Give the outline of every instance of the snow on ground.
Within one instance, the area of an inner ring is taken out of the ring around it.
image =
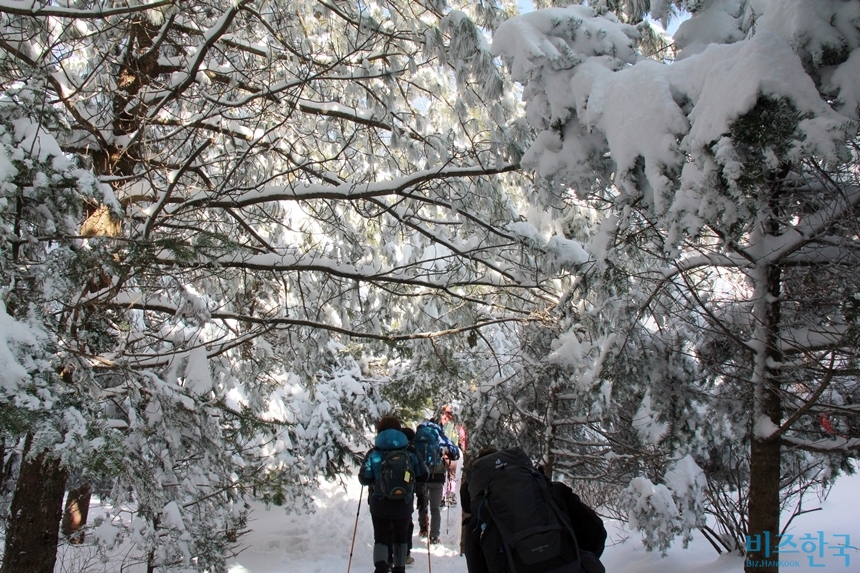
[[[342,482],[324,484],[315,494],[315,513],[308,515],[287,514],[283,508],[255,504],[249,525],[251,532],[242,538],[243,551],[228,563],[228,573],[368,573],[372,571],[372,526],[364,496],[359,507],[360,485],[354,477]],[[781,567],[782,573],[860,573],[860,520],[857,509],[860,495],[860,474],[839,479],[829,497],[819,504],[809,499],[805,509],[822,508],[795,518],[789,530],[800,553],[781,557],[785,561],[795,561],[797,566]],[[736,555],[719,555],[701,535],[696,534],[688,549],[673,545],[665,558],[657,552],[647,552],[635,532],[627,531],[619,522],[607,521],[606,526],[610,536],[602,559],[608,573],[736,573],[743,570],[743,558]],[[416,562],[407,568],[407,573],[467,573],[465,559],[459,555],[460,508],[443,509],[441,535],[442,545],[430,547],[429,564],[427,546],[416,534],[412,554]],[[81,546],[62,545],[55,573],[144,573],[145,564],[135,559],[127,544],[114,549],[104,561],[93,547],[89,544]],[[834,557],[834,547],[825,547],[823,558],[815,557],[816,568],[809,564],[809,555],[801,551],[804,537],[808,535],[817,538],[819,530],[827,543],[844,541],[834,535],[850,535],[850,547],[846,552],[851,560],[846,566],[845,557]],[[350,548],[358,508],[360,507],[352,561],[349,566]],[[100,508],[92,507],[90,515],[92,519],[100,514]]]
[[[287,515],[282,508],[256,508],[250,526],[254,530],[244,539],[247,549],[229,562],[228,573],[329,573],[347,570],[360,490],[357,480],[353,479],[344,484],[325,484],[316,497],[317,512],[312,515]],[[860,519],[857,512],[857,499],[860,494],[860,474],[839,480],[829,498],[820,504],[823,510],[801,515],[789,527],[800,552],[781,559],[798,562],[796,566],[782,568],[783,572],[834,573],[860,573]],[[635,533],[627,532],[618,522],[607,522],[610,540],[602,559],[609,573],[727,573],[743,571],[743,558],[733,555],[720,556],[699,534],[687,549],[672,547],[664,559],[658,552],[647,553]],[[411,551],[416,563],[407,568],[407,572],[466,573],[465,559],[459,555],[459,532],[460,512],[458,508],[443,509],[441,538],[443,544],[431,548],[429,566],[427,549],[417,535],[412,539],[418,545]],[[367,573],[372,571],[372,529],[366,502],[362,499],[350,572]],[[851,535],[850,563],[846,566],[844,557],[831,556],[835,550],[829,546],[824,550],[825,558],[815,558],[824,567],[810,567],[807,553],[801,552],[801,538],[808,534],[816,538],[821,530],[826,542],[843,541],[833,537],[838,534]],[[809,509],[817,506],[809,502]]]

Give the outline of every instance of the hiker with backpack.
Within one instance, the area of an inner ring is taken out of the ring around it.
[[[465,553],[469,573],[606,573],[599,560],[604,548],[606,532],[600,517],[563,483],[552,481],[534,466],[525,451],[519,447],[505,450],[484,449],[471,464],[461,487],[462,510],[471,514],[464,530],[466,534]]]
[[[464,426],[456,422],[452,406],[446,404],[441,408],[441,412],[439,418],[439,424],[442,428],[443,432],[458,448],[461,453],[465,453],[466,447],[466,432]],[[447,477],[443,491],[442,502],[442,506],[452,507],[456,507],[457,503],[457,467],[458,463],[456,459],[448,459],[446,463],[447,471]]]
[[[407,540],[407,555],[405,563],[407,565],[414,563],[414,559],[411,555],[413,531],[414,531],[414,523],[410,515]],[[411,427],[402,427],[401,430],[407,438],[408,443],[407,450],[417,455],[414,444],[415,432]],[[418,482],[414,491],[415,497],[420,499],[420,494],[423,490],[423,484]],[[388,559],[390,568],[393,563],[393,548],[392,543],[389,543]]]
[[[416,430],[414,443],[417,454],[428,471],[428,477],[423,486],[423,495],[419,497],[423,503],[419,508],[419,535],[423,538],[429,536],[429,543],[434,544],[440,543],[441,515],[441,505],[443,490],[447,477],[447,467],[446,460],[458,460],[460,455],[459,449],[445,434],[441,426],[431,419],[420,424]]]
[[[377,421],[375,447],[367,452],[358,475],[360,483],[369,487],[368,501],[374,530],[374,547],[373,551],[374,573],[387,573],[389,569],[388,554],[390,543],[393,555],[392,573],[404,573],[408,551],[409,529],[412,519],[414,492],[416,484],[427,479],[427,471],[414,452],[409,450],[409,442],[406,435],[401,431],[401,423],[396,417],[386,416]]]

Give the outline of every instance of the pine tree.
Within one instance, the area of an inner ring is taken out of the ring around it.
[[[857,386],[851,349],[855,344],[851,292],[856,281],[853,260],[857,202],[856,157],[857,96],[852,76],[858,44],[854,7],[844,2],[797,2],[788,7],[779,2],[685,3],[693,15],[675,35],[678,60],[670,65],[639,57],[640,31],[629,24],[654,3],[626,3],[624,17],[579,6],[536,11],[501,25],[494,37],[493,50],[507,60],[514,79],[525,85],[526,115],[537,136],[522,160],[537,176],[532,202],[549,213],[590,213],[581,228],[564,229],[590,256],[575,267],[568,304],[594,320],[566,323],[557,341],[600,344],[580,368],[594,373],[592,385],[582,390],[571,380],[570,388],[581,395],[596,394],[591,409],[602,413],[601,430],[615,430],[614,443],[649,446],[671,471],[639,468],[642,477],[630,483],[630,515],[659,517],[665,526],[644,530],[650,546],[666,548],[672,536],[698,526],[707,503],[725,519],[729,503],[737,521],[723,520],[726,547],[743,550],[744,536],[778,535],[781,509],[813,486],[830,483],[857,453]]]
[[[217,572],[244,527],[249,496],[306,509],[313,481],[350,470],[364,443],[369,421],[395,407],[383,391],[395,367],[438,348],[467,346],[468,332],[530,318],[536,305],[522,294],[535,284],[534,259],[508,225],[519,220],[518,165],[526,133],[504,126],[519,105],[484,36],[505,18],[511,4],[387,1],[384,3],[203,1],[175,5],[82,2],[73,6],[1,7],[5,23],[0,38],[4,160],[2,168],[2,297],[10,321],[29,325],[15,360],[25,372],[1,390],[3,441],[20,453],[31,434],[30,460],[45,469],[54,465],[112,487],[101,493],[118,508],[127,502],[137,509],[132,523],[113,517],[99,528],[135,542],[135,556],[153,569],[189,566]],[[52,555],[56,543],[48,536],[40,552]],[[5,571],[19,567],[7,550]]]

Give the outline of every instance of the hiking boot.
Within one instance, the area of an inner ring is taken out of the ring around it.
[[[430,544],[433,545],[439,545],[440,543],[440,539],[437,537],[431,537],[430,540]]]
[[[414,564],[415,560],[412,556],[407,556],[405,564],[408,565]]]
[[[428,536],[428,532],[425,530],[420,530],[419,533],[419,537],[421,538],[425,538]]]

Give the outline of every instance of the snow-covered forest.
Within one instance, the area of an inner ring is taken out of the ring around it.
[[[625,522],[657,554],[700,535],[718,552],[760,559],[771,547],[748,548],[745,537],[779,532],[852,467],[860,449],[860,139],[860,2],[853,0],[538,0],[527,14],[512,0],[0,0],[0,514],[4,546],[1,573],[54,572],[59,547],[86,544],[106,554],[119,546],[148,572],[225,571],[261,503],[306,513],[321,483],[351,480],[380,415],[392,413],[413,424],[449,402],[469,432],[469,448],[520,445],[606,517]],[[107,509],[88,520],[91,499]]]

